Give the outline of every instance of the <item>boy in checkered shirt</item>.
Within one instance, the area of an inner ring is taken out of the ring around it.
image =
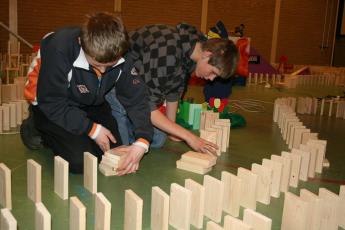
[[[205,36],[194,27],[187,24],[178,24],[177,26],[157,25],[148,25],[129,33],[130,43],[131,48],[130,52],[134,55],[136,60],[131,72],[140,75],[144,80],[148,89],[149,99],[149,103],[151,111],[151,122],[155,127],[153,140],[150,146],[158,148],[164,144],[167,133],[172,140],[183,140],[192,148],[196,151],[206,153],[214,153],[218,147],[214,144],[199,137],[175,123],[178,101],[184,92],[188,78],[193,71],[195,71],[196,76],[211,81],[218,76],[223,78],[227,78],[233,75],[237,65],[238,59],[238,52],[236,46],[230,41],[226,39],[215,38],[207,40]],[[124,144],[129,144],[133,141],[132,134],[131,121],[126,117],[126,112],[116,98],[116,93],[113,91],[107,95],[107,99],[110,103],[113,115],[118,121],[121,138]],[[159,109],[166,100],[166,114],[163,114]]]

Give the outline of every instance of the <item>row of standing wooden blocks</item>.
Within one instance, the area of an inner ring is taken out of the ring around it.
[[[4,131],[10,131],[11,128],[15,128],[19,125],[21,125],[23,120],[27,118],[29,114],[28,108],[29,104],[25,100],[22,100],[18,101],[14,101],[7,104],[2,104],[0,107],[0,134]]]

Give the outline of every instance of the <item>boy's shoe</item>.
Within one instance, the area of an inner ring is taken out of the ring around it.
[[[20,134],[23,144],[28,148],[32,150],[38,150],[43,148],[42,140],[40,134],[36,128],[35,127],[33,117],[33,115],[31,111],[30,114],[28,118],[24,120],[23,120],[22,124],[20,128]]]

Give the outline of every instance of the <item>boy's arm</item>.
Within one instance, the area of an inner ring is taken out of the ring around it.
[[[216,154],[217,145],[216,147],[216,145],[201,138],[195,135],[191,132],[186,129],[185,129],[169,119],[168,117],[163,114],[162,114],[158,109],[151,112],[151,119],[152,123],[154,126],[171,135],[179,138],[183,140],[193,149],[198,152]],[[173,111],[170,111],[166,114],[173,113]],[[167,106],[167,111],[169,107],[170,106]],[[176,111],[175,109],[175,113],[176,115]],[[174,108],[174,106],[171,107]]]

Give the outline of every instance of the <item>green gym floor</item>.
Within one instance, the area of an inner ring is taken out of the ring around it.
[[[228,171],[236,175],[238,166],[250,169],[252,163],[261,163],[263,158],[269,158],[273,154],[280,155],[281,151],[289,149],[282,139],[279,128],[272,120],[273,102],[275,98],[290,96],[312,96],[323,97],[329,95],[343,95],[344,88],[327,87],[280,90],[272,88],[268,89],[261,86],[235,87],[231,99],[254,99],[264,101],[265,112],[253,113],[242,111],[236,111],[244,116],[247,122],[246,128],[231,129],[230,146],[228,152],[222,154],[218,160],[217,164],[209,174],[219,179],[222,171]],[[137,173],[121,177],[106,177],[98,172],[98,191],[103,193],[112,204],[111,229],[123,229],[124,209],[124,190],[131,189],[143,199],[143,229],[150,229],[150,214],[151,190],[152,186],[158,186],[169,194],[171,182],[183,185],[186,178],[190,178],[202,184],[204,176],[176,169],[175,163],[185,151],[191,150],[186,144],[168,141],[162,149],[153,150],[141,160],[140,169]],[[34,203],[27,198],[26,183],[26,159],[33,159],[42,165],[42,201],[52,215],[52,230],[68,229],[69,219],[69,201],[60,199],[53,191],[53,155],[49,150],[35,151],[30,151],[22,145],[19,134],[0,135],[0,161],[6,164],[12,171],[12,199],[13,207],[12,212],[18,223],[18,230],[34,230]],[[300,181],[298,189],[290,188],[290,192],[298,194],[301,188],[305,188],[317,194],[319,187],[324,187],[338,194],[340,185],[345,184],[345,120],[326,116],[298,115],[304,124],[314,132],[319,133],[319,138],[328,141],[326,156],[330,163],[330,168],[324,170],[322,174],[317,174],[315,178],[304,182]],[[75,175],[69,174],[69,196],[77,196],[87,208],[87,229],[94,229],[94,196],[84,189],[82,175]],[[280,229],[284,197],[282,192],[279,199],[271,197],[270,205],[265,205],[257,202],[257,211],[272,219],[272,229]],[[198,86],[192,86],[187,93],[187,97],[193,97],[198,102],[202,102],[202,88]],[[208,220],[205,216],[204,221],[204,227]],[[241,218],[244,209],[241,209]]]

